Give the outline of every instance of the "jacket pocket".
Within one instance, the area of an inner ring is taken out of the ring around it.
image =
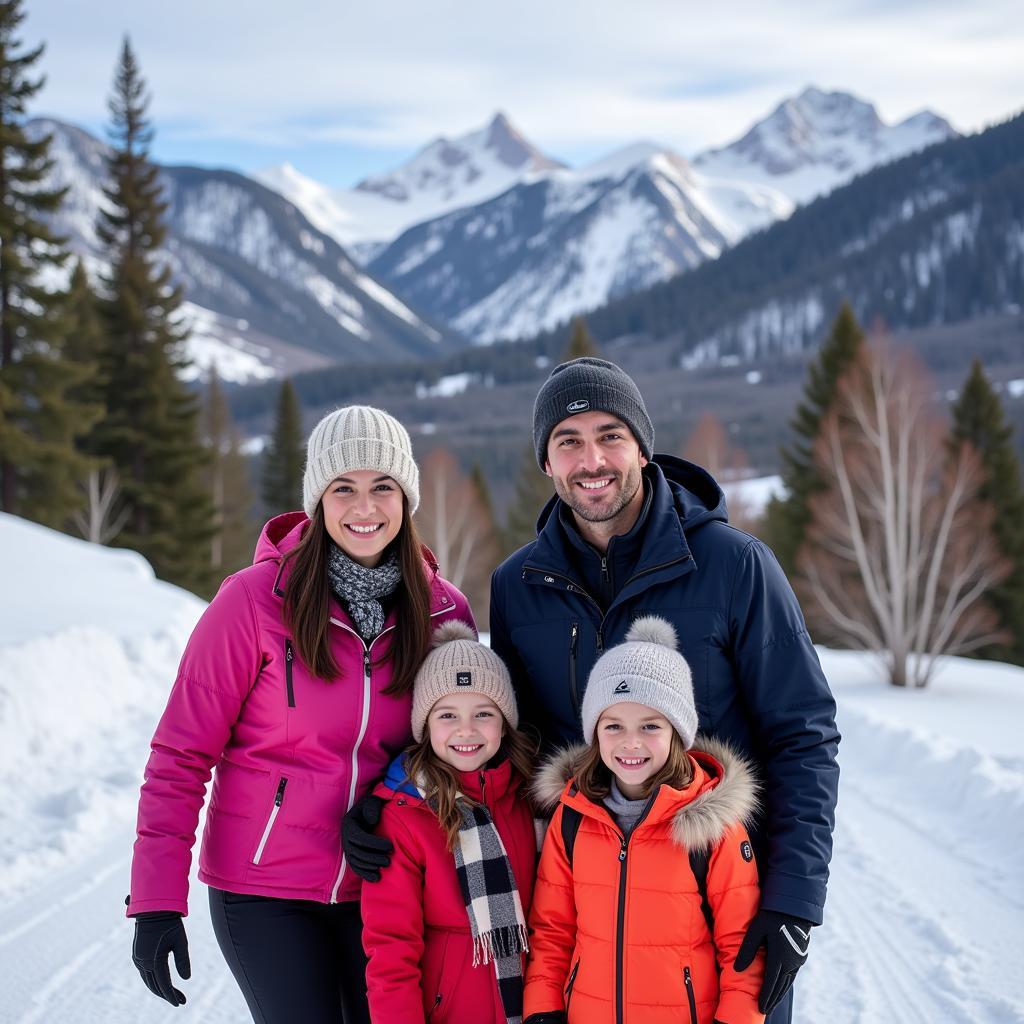
[[[293,678],[294,648],[290,639],[285,639],[284,643],[285,653],[285,668],[287,699],[288,707],[293,708],[296,706],[295,702]]]
[[[565,1010],[566,1016],[568,1017],[570,1003],[576,978],[581,961],[577,959],[570,972],[568,980],[566,985],[564,994]]]
[[[449,957],[450,934],[445,931],[440,956],[434,964],[430,973],[432,977],[424,976],[424,983],[430,987],[424,989],[426,1021],[440,1022],[443,1018],[451,998],[451,994],[447,985],[447,969]]]
[[[282,806],[288,779],[282,776],[277,787],[272,807],[265,826],[255,852],[252,858],[252,863],[258,865],[261,859],[279,813]]]
[[[691,1024],[698,1024],[697,1009],[693,981],[689,965],[683,968],[683,975],[689,1009],[690,1019]]]
[[[575,719],[579,721],[581,710],[581,702],[578,690],[577,669],[577,653],[580,625],[578,621],[573,621],[570,626],[569,645],[569,690]]]

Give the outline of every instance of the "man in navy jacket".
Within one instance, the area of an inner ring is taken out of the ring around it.
[[[791,980],[806,958],[810,927],[822,921],[838,784],[836,708],[793,592],[770,550],[758,540],[728,525],[723,492],[707,471],[680,459],[653,454],[654,429],[633,379],[612,363],[586,357],[558,365],[538,393],[534,413],[534,438],[539,466],[553,479],[556,495],[540,513],[537,539],[510,556],[493,574],[490,605],[491,645],[507,664],[517,687],[521,717],[538,727],[547,747],[581,740],[580,704],[589,671],[601,650],[621,642],[634,617],[656,613],[674,624],[691,670],[701,731],[730,743],[754,761],[763,777],[762,817],[754,831],[762,888],[761,906],[737,958],[738,969],[764,945],[767,965],[760,1001],[772,1024],[792,1019]]]

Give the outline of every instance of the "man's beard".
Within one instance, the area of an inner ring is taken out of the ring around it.
[[[565,502],[579,518],[592,523],[606,522],[615,518],[631,503],[642,483],[640,467],[630,468],[624,480],[618,473],[604,473],[586,476],[578,475],[570,480],[567,487],[556,477],[554,481],[555,490],[561,500]],[[618,491],[609,504],[588,504],[583,493],[575,486],[578,481],[600,479],[609,476],[613,478],[612,487],[619,483]]]

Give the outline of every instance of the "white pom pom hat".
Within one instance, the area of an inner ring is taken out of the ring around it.
[[[518,727],[518,713],[515,695],[509,673],[502,659],[486,645],[479,643],[472,628],[462,620],[452,619],[447,621],[435,630],[432,641],[433,648],[422,664],[415,679],[411,720],[413,736],[417,742],[421,742],[429,712],[440,698],[454,693],[469,692],[485,695],[495,703],[512,729]]]
[[[674,627],[664,618],[652,615],[636,619],[626,635],[623,643],[607,650],[596,662],[589,676],[581,711],[583,736],[586,743],[592,743],[597,722],[602,712],[618,703],[631,702],[647,706],[661,713],[670,721],[687,749],[692,746],[698,725],[690,667],[677,649],[677,636]]]

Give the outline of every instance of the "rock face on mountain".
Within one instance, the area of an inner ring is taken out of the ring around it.
[[[235,172],[188,167],[162,167],[161,174],[167,205],[168,236],[162,255],[173,268],[176,281],[182,285],[203,342],[193,353],[200,361],[215,361],[219,345],[224,354],[245,352],[253,366],[227,377],[266,376],[259,366],[278,372],[341,361],[364,362],[427,357],[452,351],[463,343],[448,330],[418,314],[353,262],[334,238],[316,229],[291,202],[260,184]],[[84,131],[55,120],[38,119],[30,123],[32,132],[53,135],[54,182],[69,186],[68,196],[55,225],[96,276],[104,270],[95,224],[103,202],[106,145]]]

